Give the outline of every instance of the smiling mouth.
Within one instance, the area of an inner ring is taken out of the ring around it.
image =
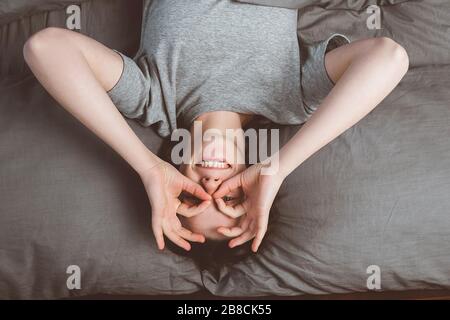
[[[228,163],[224,161],[215,161],[211,160],[207,161],[205,160],[203,160],[198,164],[196,166],[204,168],[224,169],[232,168],[230,167],[232,166]]]

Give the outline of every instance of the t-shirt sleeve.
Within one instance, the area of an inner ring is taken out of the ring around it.
[[[301,71],[302,75],[301,82],[302,87],[303,103],[306,117],[309,118],[319,106],[335,85],[329,76],[326,69],[325,62],[325,56],[327,52],[346,44],[350,43],[350,39],[341,34],[333,34],[325,40],[312,44],[303,44],[303,51]]]
[[[167,114],[164,109],[159,81],[151,62],[145,56],[139,57],[136,61],[117,51],[123,59],[123,69],[121,77],[114,87],[108,93],[109,97],[121,113],[126,117],[131,119],[135,119],[144,126],[153,126],[161,136],[165,137],[169,135],[173,128],[170,128],[170,122]]]

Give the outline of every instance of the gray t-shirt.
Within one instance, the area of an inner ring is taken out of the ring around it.
[[[202,113],[221,110],[260,115],[280,124],[300,123],[303,112],[300,85],[300,69],[299,48],[297,36],[297,10],[267,7],[237,3],[230,0],[162,0],[149,2],[145,10],[140,50],[134,59],[143,73],[143,77],[135,76],[134,82],[128,85],[128,92],[121,93],[134,96],[140,102],[130,103],[120,111],[130,118],[139,118],[144,125],[155,125],[161,136],[167,136],[178,127],[187,127]]]

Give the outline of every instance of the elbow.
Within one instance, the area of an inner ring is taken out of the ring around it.
[[[404,47],[392,39],[385,37],[381,37],[379,38],[375,38],[375,45],[376,49],[381,50],[383,55],[391,62],[393,67],[397,69],[400,74],[405,75],[409,68],[409,59],[408,54]]]
[[[32,64],[37,59],[44,56],[49,52],[47,51],[52,49],[59,39],[64,36],[64,29],[50,27],[42,30],[36,33],[29,38],[24,45],[23,50],[23,56],[28,65]]]

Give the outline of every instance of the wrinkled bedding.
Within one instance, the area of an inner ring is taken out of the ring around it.
[[[21,46],[30,35],[46,26],[63,26],[66,15],[63,2],[42,0],[39,6],[29,6],[33,1],[3,1],[0,10],[0,298],[57,298],[97,294],[186,294],[205,289],[219,296],[248,296],[341,293],[367,291],[368,266],[377,265],[381,272],[381,290],[450,289],[450,112],[450,2],[445,0],[407,1],[334,1],[270,0],[241,1],[264,5],[284,5],[299,9],[299,36],[303,48],[336,32],[345,34],[353,40],[376,36],[390,36],[407,48],[412,67],[401,83],[387,99],[363,120],[309,159],[285,181],[273,206],[271,225],[259,253],[232,265],[226,265],[217,270],[200,270],[191,259],[156,249],[150,227],[150,207],[139,179],[119,157],[55,104],[31,75],[21,56]],[[135,0],[95,0],[82,3],[82,32],[132,56],[138,48],[142,2]],[[153,131],[130,121],[130,125],[149,148],[162,152],[163,142]],[[378,2],[382,15],[382,30],[369,30],[366,25],[366,5]],[[75,264],[81,268],[81,290],[68,290],[66,268]],[[280,127],[281,143],[285,143],[300,127]]]

